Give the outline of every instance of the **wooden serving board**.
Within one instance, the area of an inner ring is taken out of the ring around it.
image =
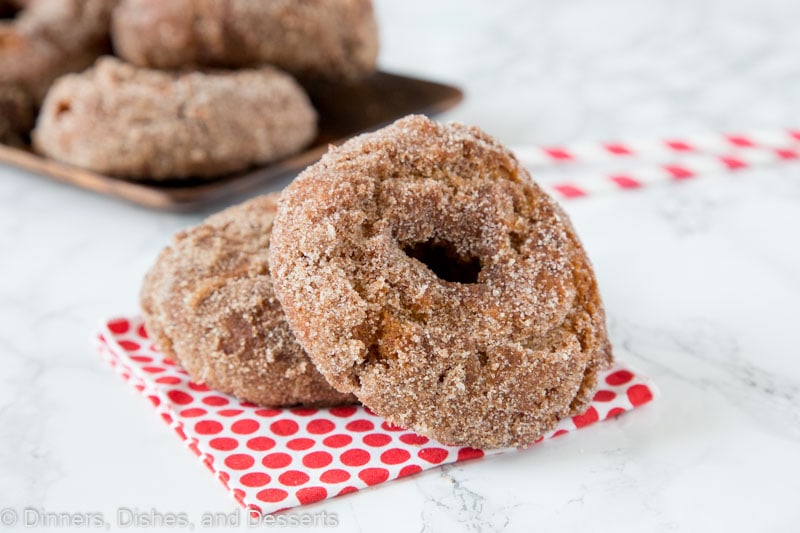
[[[383,72],[377,72],[356,85],[321,84],[307,87],[313,103],[319,114],[319,133],[312,145],[302,152],[272,164],[213,179],[191,179],[167,181],[132,181],[106,176],[40,156],[30,150],[0,145],[0,163],[5,163],[90,190],[156,209],[175,211],[190,211],[254,189],[277,177],[298,172],[319,159],[327,150],[328,144],[338,144],[360,132],[374,130],[410,113],[435,114],[451,108],[463,98],[463,94],[458,88],[425,80]]]

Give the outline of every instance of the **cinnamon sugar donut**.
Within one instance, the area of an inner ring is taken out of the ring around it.
[[[12,85],[23,89],[36,104],[40,103],[54,80],[65,73],[80,71],[88,67],[101,55],[109,50],[109,29],[111,12],[117,0],[29,0],[9,3],[23,9],[14,19],[0,23],[0,85]]]
[[[273,292],[267,262],[272,222],[276,210],[277,194],[257,198],[214,215],[198,226],[176,235],[171,246],[165,249],[147,275],[142,288],[141,299],[147,330],[161,351],[181,365],[194,379],[222,392],[259,404],[271,406],[306,405],[321,406],[355,402],[352,396],[335,391],[316,370],[294,338]]]
[[[275,289],[296,337],[328,381],[341,392],[354,393],[362,403],[391,422],[448,444],[488,448],[529,445],[563,418],[584,410],[593,395],[598,371],[612,360],[603,309],[590,263],[564,211],[538,187],[510,152],[477,128],[457,124],[439,125],[421,116],[409,116],[381,130],[352,139],[303,172],[284,192],[275,222],[270,260]]]
[[[271,67],[233,71],[173,73],[139,68],[109,57],[100,59],[95,67],[83,73],[64,76],[51,89],[40,113],[33,136],[35,148],[51,158],[114,176],[136,179],[162,179],[196,177],[212,177],[244,169],[254,164],[264,164],[294,153],[311,141],[316,133],[316,113],[303,89],[289,75]]]
[[[192,65],[231,68],[264,64],[273,64],[296,75],[313,78],[356,79],[374,71],[378,46],[377,28],[371,0],[214,0],[198,2],[191,0],[122,0],[113,17],[113,38],[116,54],[140,66],[160,68],[176,68]]]

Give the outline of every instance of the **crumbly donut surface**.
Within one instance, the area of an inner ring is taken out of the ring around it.
[[[602,305],[591,266],[565,213],[530,178],[511,153],[478,129],[457,124],[440,125],[420,116],[410,116],[374,133],[362,135],[331,151],[301,175],[284,191],[275,223],[270,260],[275,289],[297,339],[331,384],[341,391],[354,393],[362,403],[392,422],[448,444],[490,448],[527,445],[555,426],[558,420],[583,410],[593,395],[598,370],[612,360]]]
[[[171,73],[139,68],[109,57],[100,59],[95,67],[83,73],[64,76],[53,86],[41,110],[33,136],[35,148],[49,157],[109,175],[138,179],[162,179],[192,177],[211,177],[244,169],[252,165],[267,163],[296,152],[312,140],[316,132],[316,113],[303,89],[288,74],[271,67],[237,71]]]
[[[271,227],[276,208],[277,194],[256,198],[212,216],[200,225],[176,235],[171,246],[164,250],[145,278],[141,294],[141,302],[147,329],[159,349],[186,369],[193,379],[221,391],[258,404],[271,406],[306,405],[320,406],[353,403],[355,399],[330,387],[295,341],[273,292],[268,266]]]
[[[296,75],[315,78],[356,79],[374,71],[378,47],[378,33],[371,0],[205,0],[201,1],[185,0],[123,0],[114,14],[112,31],[115,49],[118,55],[140,66],[163,68],[175,68],[193,65],[230,68],[263,64],[273,64]]]

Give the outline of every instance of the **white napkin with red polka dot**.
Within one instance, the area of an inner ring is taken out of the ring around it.
[[[463,447],[446,446],[388,423],[364,407],[268,409],[244,402],[192,382],[184,371],[157,351],[148,338],[141,318],[115,318],[105,323],[96,337],[98,350],[126,381],[147,398],[161,417],[245,508],[262,514],[266,514],[335,497],[442,465],[518,450],[480,450]],[[554,437],[621,414],[649,402],[656,390],[650,380],[618,362],[600,377],[600,386],[590,406],[583,414],[562,420],[556,428],[536,442]]]

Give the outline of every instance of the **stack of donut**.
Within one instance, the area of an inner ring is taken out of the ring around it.
[[[383,129],[350,140],[304,171],[282,194],[258,198],[229,209],[176,236],[147,275],[141,293],[146,326],[157,346],[184,367],[195,380],[248,401],[271,406],[328,405],[358,401],[389,421],[446,444],[488,448],[529,445],[563,418],[580,413],[593,397],[598,372],[613,360],[601,301],[591,265],[565,212],[535,184],[509,151],[479,129],[458,124],[441,125],[421,116],[409,116]]]
[[[56,2],[48,0],[0,0],[0,13],[4,18],[0,22],[0,109],[4,110],[0,123],[0,142],[21,142],[32,126],[34,110],[41,103],[53,81],[65,73],[83,70],[92,64],[96,58],[109,51],[108,32],[111,14],[115,0],[60,0]]]
[[[207,0],[200,2],[189,0],[0,0],[0,16],[12,17],[0,23],[0,142],[23,142],[29,133],[35,150],[53,159],[121,178],[159,180],[217,176],[275,160],[303,149],[315,137],[317,116],[301,83],[321,80],[351,83],[374,72],[378,46],[377,30],[371,0]],[[35,110],[39,109],[35,129],[31,132]]]

